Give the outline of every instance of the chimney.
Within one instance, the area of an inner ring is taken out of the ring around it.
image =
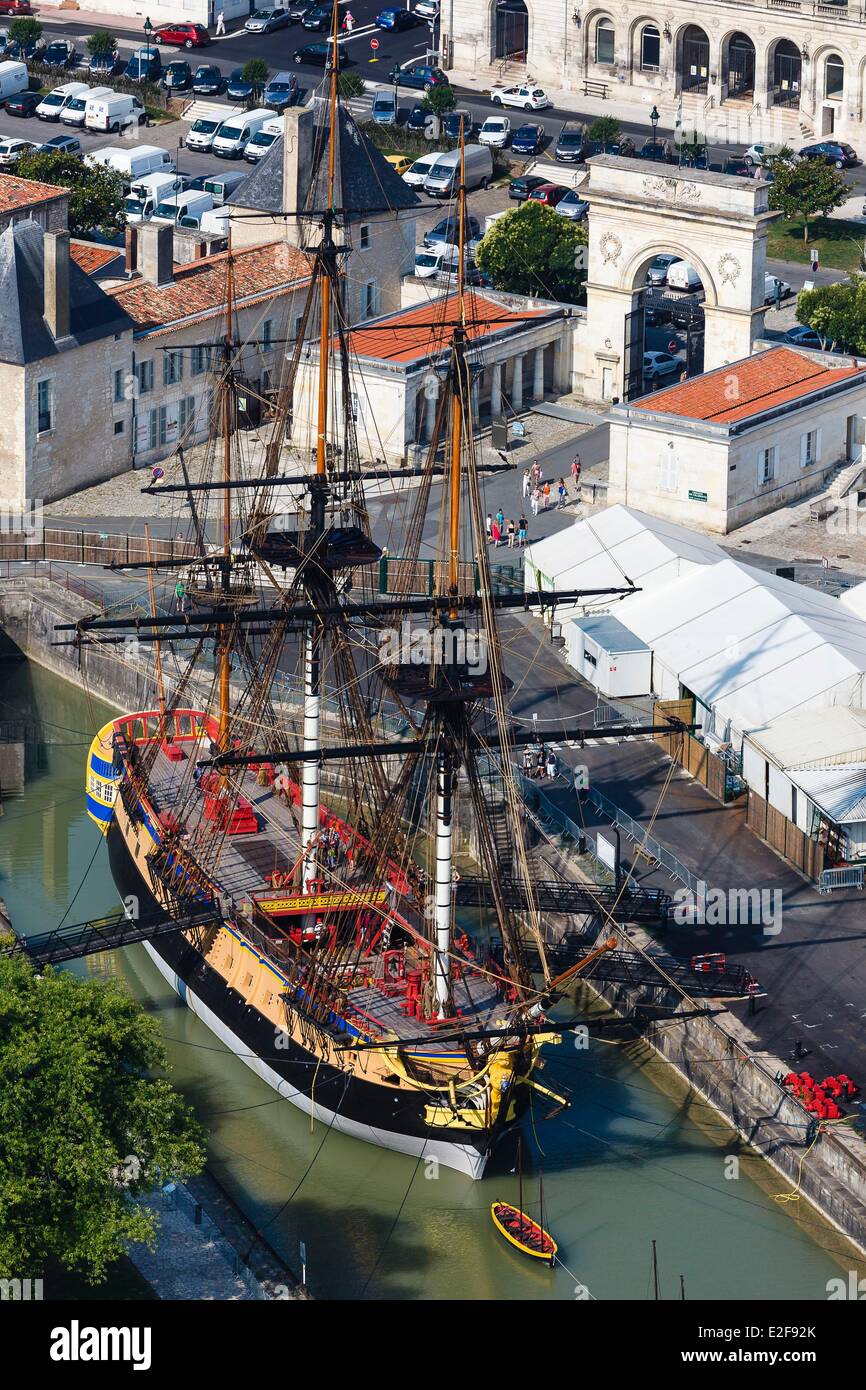
[[[283,207],[287,209],[298,209],[306,206],[311,178],[314,125],[314,106],[288,106],[283,115]],[[303,225],[293,219],[287,219],[285,226],[286,239],[293,245],[302,245]]]
[[[70,235],[68,231],[44,232],[43,270],[44,288],[44,318],[55,340],[65,339],[70,333]]]
[[[125,229],[125,270],[128,275],[135,271],[137,263],[138,246],[137,227],[128,223]]]
[[[174,229],[172,224],[154,221],[141,224],[137,229],[137,266],[142,278],[159,287],[173,283],[173,249]]]

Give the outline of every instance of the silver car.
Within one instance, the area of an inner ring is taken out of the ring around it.
[[[654,257],[647,270],[647,284],[655,286],[662,286],[666,283],[668,272],[671,266],[683,258],[672,253],[663,253]]]
[[[289,10],[282,8],[276,8],[272,10],[254,10],[245,22],[244,27],[246,31],[266,34],[283,27],[287,27],[289,23]]]
[[[586,216],[590,205],[584,200],[580,198],[576,190],[570,190],[555,206],[556,213],[571,220],[580,221]]]

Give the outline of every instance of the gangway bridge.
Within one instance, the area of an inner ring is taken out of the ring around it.
[[[532,882],[532,904],[538,911],[568,914],[583,913],[614,915],[618,921],[657,924],[666,920],[671,901],[670,895],[659,889],[646,889],[633,884],[617,888],[608,884],[569,881],[565,879],[543,879]],[[478,876],[463,876],[456,883],[456,904],[466,907],[495,907],[496,901],[489,879]],[[530,910],[529,894],[524,880],[506,876],[499,878],[499,900],[517,910]]]

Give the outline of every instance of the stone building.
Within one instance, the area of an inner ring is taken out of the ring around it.
[[[864,134],[864,91],[866,87],[866,37],[859,0],[704,0],[697,6],[687,0],[666,0],[662,5],[633,0],[606,6],[593,0],[442,0],[442,31],[452,39],[453,67],[477,72],[488,80],[501,76],[510,80],[526,74],[552,87],[579,93],[587,81],[610,99],[613,115],[617,98],[659,105],[667,121],[681,97],[685,112],[700,113],[720,139],[728,117],[749,140],[834,134],[857,144]]]
[[[0,233],[13,223],[31,219],[46,231],[65,231],[68,226],[68,211],[70,192],[68,188],[56,186],[3,173],[0,177]]]
[[[345,237],[351,249],[343,264],[346,274],[346,319],[351,323],[400,308],[402,277],[414,268],[415,222],[421,200],[358,128],[349,112],[340,108],[334,203],[347,230]],[[318,100],[309,106],[288,108],[284,114],[284,135],[257,165],[231,199],[231,244],[235,248],[282,239],[299,248],[319,241],[321,224],[311,218],[284,216],[307,209],[321,209],[327,205],[327,104]]]

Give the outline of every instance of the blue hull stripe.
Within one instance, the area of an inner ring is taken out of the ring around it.
[[[95,799],[88,793],[86,799],[87,810],[93,817],[102,822],[106,823],[110,821],[113,815],[113,807],[107,805]]]

